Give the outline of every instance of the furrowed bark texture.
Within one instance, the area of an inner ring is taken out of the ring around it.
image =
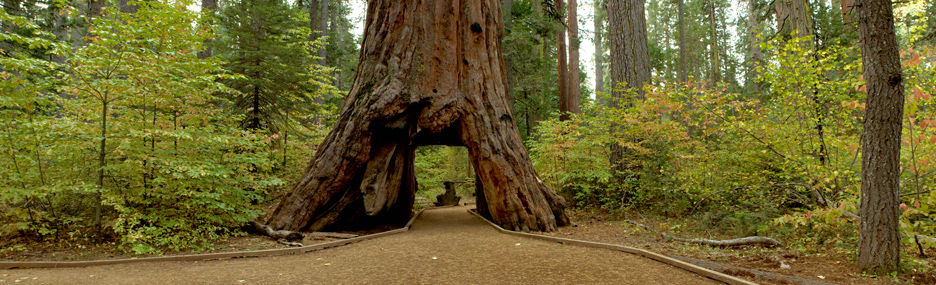
[[[300,179],[267,220],[267,224],[276,229],[311,231],[323,229],[405,222],[409,217],[416,189],[413,161],[416,147],[423,145],[463,146],[468,149],[477,175],[479,212],[488,214],[495,223],[509,229],[529,231],[550,231],[569,222],[564,212],[565,201],[546,186],[535,172],[515,124],[507,93],[507,85],[501,49],[503,28],[500,0],[417,1],[374,0],[369,3],[360,61],[356,77],[334,128],[324,141]]]
[[[859,237],[857,265],[863,270],[875,273],[888,273],[899,269],[900,245],[898,218],[901,133],[904,98],[904,92],[891,3],[889,0],[859,0],[857,5],[858,25],[867,91],[867,102],[863,126]]]
[[[608,4],[608,13],[611,61],[610,67],[612,90],[612,98],[610,104],[611,108],[627,107],[633,104],[635,97],[644,97],[643,85],[650,83],[650,68],[644,0],[610,0]],[[623,184],[626,178],[623,173],[633,166],[629,165],[629,150],[621,145],[615,143],[610,146],[611,150],[610,162],[617,180]],[[623,92],[618,84],[626,82],[626,89],[633,92]],[[613,125],[612,131],[620,130],[620,126]]]

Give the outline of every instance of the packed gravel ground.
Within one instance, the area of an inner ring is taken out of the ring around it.
[[[368,284],[377,283],[412,284],[714,284],[718,282],[661,263],[622,252],[554,243],[501,234],[467,212],[468,207],[451,207],[424,211],[408,232],[304,254],[256,258],[231,259],[194,262],[173,262],[141,263],[80,268],[0,270],[0,284],[271,284]]]

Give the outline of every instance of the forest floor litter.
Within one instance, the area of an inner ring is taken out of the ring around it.
[[[363,283],[448,284],[622,284],[719,284],[717,282],[665,264],[634,255],[609,250],[567,245],[502,234],[467,212],[469,207],[462,206],[429,210],[424,212],[407,232],[328,249],[301,254],[256,258],[245,258],[187,262],[160,262],[111,265],[77,268],[0,270],[0,282],[12,282],[19,279],[21,284],[180,284],[249,284],[324,283],[359,284]]]
[[[623,245],[647,250],[667,255],[687,257],[721,264],[743,269],[739,271],[735,269],[714,270],[762,284],[799,284],[794,281],[761,280],[753,278],[753,271],[764,271],[832,284],[896,284],[902,282],[914,284],[936,284],[936,272],[907,272],[898,278],[886,277],[874,277],[862,274],[852,260],[832,254],[805,254],[781,247],[775,248],[766,248],[747,246],[731,248],[718,248],[701,245],[667,241],[663,237],[628,222],[601,214],[585,211],[569,211],[574,226],[562,227],[556,232],[538,234],[566,238]]]
[[[0,270],[0,283],[27,282],[38,284],[97,283],[143,283],[168,284],[180,282],[242,284],[285,283],[361,283],[383,281],[406,283],[616,283],[625,279],[626,283],[669,284],[696,284],[715,281],[657,262],[626,253],[553,243],[500,234],[466,212],[471,206],[431,208],[418,218],[409,232],[334,248],[296,255],[189,262],[160,262],[59,269]],[[796,284],[802,282],[758,279],[748,269],[785,275],[832,284],[892,284],[895,278],[875,278],[861,274],[851,261],[831,255],[808,255],[781,248],[766,249],[754,247],[720,248],[666,241],[661,237],[636,225],[586,211],[570,211],[574,226],[562,227],[556,232],[538,234],[636,247],[660,253],[719,263],[735,269],[711,269],[763,284]],[[82,246],[55,244],[30,244],[26,250],[0,253],[0,261],[75,261],[150,257],[130,254],[113,244]],[[195,253],[235,252],[289,247],[264,236],[250,235],[218,241],[215,250]],[[936,281],[931,273],[903,275],[901,281],[921,284]],[[301,243],[307,245],[338,240],[334,238],[307,236]],[[179,255],[187,252],[168,252],[163,255]],[[353,233],[365,235],[375,231]]]

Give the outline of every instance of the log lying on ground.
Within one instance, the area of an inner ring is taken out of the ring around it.
[[[672,236],[664,232],[662,235],[665,239],[673,240],[683,242],[695,243],[719,247],[746,246],[745,245],[771,247],[783,247],[782,243],[774,239],[760,236],[754,236],[725,240],[697,239],[685,239]]]
[[[277,242],[281,244],[293,247],[301,247],[304,245],[301,243],[297,242],[293,242],[287,241],[284,239],[278,239]]]
[[[292,231],[284,230],[276,230],[266,225],[254,221],[250,224],[254,229],[252,230],[260,233],[265,234],[278,241],[281,239],[285,240],[289,242],[295,242],[303,240],[304,237],[301,233]]]
[[[311,237],[318,237],[331,238],[346,239],[358,237],[360,235],[354,234],[343,233],[327,232],[314,232],[310,233],[306,233],[305,235]]]
[[[627,222],[634,224],[657,234],[660,234],[664,239],[685,242],[703,244],[711,246],[723,247],[742,246],[749,245],[753,246],[776,247],[783,247],[782,243],[774,239],[768,237],[752,236],[727,240],[695,239],[686,239],[673,236],[665,232],[661,233],[654,230],[648,226],[626,218]]]

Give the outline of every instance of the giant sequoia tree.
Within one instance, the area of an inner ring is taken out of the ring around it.
[[[339,120],[312,159],[301,177],[267,220],[268,225],[277,229],[311,231],[327,228],[357,227],[406,221],[410,215],[416,188],[414,172],[414,151],[420,145],[443,145],[466,146],[477,174],[479,212],[508,229],[549,231],[569,222],[564,212],[565,200],[546,187],[534,170],[515,124],[509,101],[501,48],[503,29],[501,6],[499,0],[413,1],[369,0],[360,62],[352,88],[341,110]]]

